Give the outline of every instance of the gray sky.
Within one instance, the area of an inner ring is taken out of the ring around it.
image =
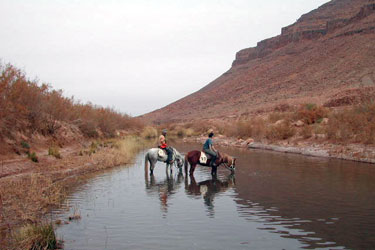
[[[50,83],[54,89],[63,89],[65,96],[72,96],[84,102],[88,101],[106,107],[112,107],[119,111],[132,115],[139,115],[162,107],[200,89],[229,69],[237,51],[249,47],[255,46],[258,41],[278,35],[283,27],[293,23],[302,15],[329,1],[325,0],[158,0],[151,1],[143,0],[12,0],[0,0],[0,57],[3,63],[11,63],[25,71],[28,77],[40,79],[40,83]]]

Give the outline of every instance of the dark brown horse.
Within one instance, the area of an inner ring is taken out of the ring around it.
[[[186,175],[187,173],[188,164],[190,164],[190,172],[189,170],[190,175],[193,175],[196,165],[206,166],[210,166],[211,159],[207,159],[206,163],[204,164],[200,162],[201,152],[201,151],[196,150],[188,152],[185,156],[185,171]],[[217,173],[217,167],[221,165],[223,165],[233,173],[235,169],[235,166],[236,158],[235,158],[224,153],[222,153],[218,152],[218,155],[215,164],[217,165],[213,167],[212,166],[211,175],[216,175]]]

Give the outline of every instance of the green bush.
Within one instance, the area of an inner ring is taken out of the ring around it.
[[[30,153],[29,151],[28,153],[28,158],[32,160],[32,161],[37,163],[38,162],[38,158],[35,152]]]
[[[26,149],[30,149],[30,146],[27,142],[23,141],[22,140],[21,145],[22,147]]]

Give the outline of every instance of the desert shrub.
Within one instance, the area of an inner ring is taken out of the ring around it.
[[[223,125],[224,129],[224,134],[228,136],[244,138],[253,137],[251,138],[259,139],[263,138],[265,134],[265,121],[260,117],[254,117],[254,118],[246,120],[241,120],[236,122],[232,125],[231,123]]]
[[[59,151],[58,147],[54,146],[50,147],[49,147],[48,151],[48,155],[54,156],[55,158],[60,159],[61,159],[61,155]]]
[[[291,127],[289,123],[290,122],[283,122],[280,124],[274,124],[268,127],[266,131],[266,138],[272,140],[283,140],[287,139],[291,137],[296,134],[295,128]]]
[[[261,139],[265,137],[266,133],[266,121],[260,117],[257,117],[251,120],[252,126],[252,137],[255,139]]]
[[[304,139],[308,139],[308,138],[312,137],[313,130],[312,126],[306,125],[304,126],[303,126],[299,132],[299,133]]]
[[[188,123],[184,124],[184,127],[190,131],[189,134],[191,131],[193,136],[194,135],[206,134],[206,132],[210,129],[214,127],[216,128],[215,130],[216,134],[223,134],[222,128],[222,124],[213,123],[205,121],[200,121],[196,122]]]
[[[13,131],[19,131],[31,134],[35,132],[41,133],[45,135],[53,135],[59,127],[60,121],[78,125],[83,134],[89,137],[98,137],[98,131],[102,132],[104,136],[111,137],[115,135],[117,130],[144,128],[140,119],[135,119],[125,114],[118,112],[111,108],[105,108],[91,104],[92,103],[82,104],[72,98],[64,97],[62,90],[53,90],[50,85],[44,84],[38,84],[38,82],[29,80],[22,71],[10,65],[6,65],[0,64],[0,138],[7,137],[12,137]]]
[[[328,110],[325,108],[321,106],[317,106],[316,104],[304,104],[299,107],[299,108],[296,113],[295,119],[304,121],[307,124],[312,124],[322,120],[322,119],[328,115]]]
[[[271,123],[275,123],[275,122],[280,120],[284,120],[285,116],[285,114],[278,112],[273,112],[268,115],[268,119]]]
[[[15,236],[17,244],[21,249],[41,250],[48,249],[57,249],[57,242],[55,233],[52,224],[45,224],[33,225],[29,224],[24,226],[23,226]]]
[[[291,106],[287,103],[282,103],[280,104],[276,106],[275,105],[274,111],[279,112],[285,112],[291,109]]]
[[[329,118],[329,122],[325,130],[327,137],[335,141],[344,142],[356,142],[368,144],[375,144],[375,102],[371,102],[363,104],[350,108],[348,108],[332,113]]]
[[[22,148],[26,149],[30,149],[30,145],[26,142],[25,141],[21,141],[21,144]]]
[[[148,127],[145,127],[141,133],[141,137],[148,139],[156,138],[158,136],[158,132],[156,128],[150,126],[146,126]]]
[[[28,158],[32,160],[32,161],[37,163],[38,161],[39,163],[38,158],[35,152],[30,153],[29,151],[28,153]]]
[[[100,135],[99,134],[97,130],[97,126],[95,122],[91,120],[84,120],[86,121],[82,121],[79,125],[79,128],[82,133],[86,136],[90,138],[96,138]]]
[[[244,138],[247,137],[251,137],[253,133],[253,129],[251,121],[242,120],[244,121],[239,121],[236,125],[236,136]]]

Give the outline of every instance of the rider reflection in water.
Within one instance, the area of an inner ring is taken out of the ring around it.
[[[162,130],[162,135],[160,135],[159,140],[159,145],[158,147],[165,150],[168,156],[167,160],[167,164],[168,163],[172,164],[173,163],[172,158],[173,150],[169,147],[168,147],[166,139],[167,134],[167,130],[165,129]]]
[[[215,163],[217,156],[217,151],[214,147],[213,144],[213,138],[214,134],[212,129],[211,129],[207,132],[209,132],[208,137],[209,137],[206,141],[203,146],[203,151],[207,154],[211,156],[210,166],[213,167],[217,166],[216,165]]]

